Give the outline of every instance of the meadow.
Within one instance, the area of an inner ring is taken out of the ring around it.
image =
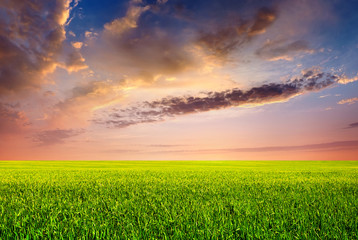
[[[22,162],[0,161],[0,239],[358,239],[358,161],[321,162],[315,161],[249,161],[128,161],[77,162],[69,161],[38,161]]]

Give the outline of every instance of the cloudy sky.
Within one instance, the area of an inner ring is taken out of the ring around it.
[[[290,1],[276,0],[118,0],[6,0],[0,2],[0,159],[31,160],[69,160],[164,160],[212,160],[216,159],[259,160],[357,160],[358,148],[358,2],[354,0],[294,0]]]

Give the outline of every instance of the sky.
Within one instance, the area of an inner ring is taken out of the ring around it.
[[[0,2],[0,160],[358,160],[358,14],[358,0],[291,0],[119,0],[5,0]]]

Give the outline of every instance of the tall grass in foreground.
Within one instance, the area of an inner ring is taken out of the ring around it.
[[[358,162],[0,162],[0,239],[166,239],[358,239]]]

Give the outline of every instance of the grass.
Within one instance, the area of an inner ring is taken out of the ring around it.
[[[128,161],[112,162],[34,162],[0,162],[0,239],[358,239],[358,162],[351,161],[331,162],[308,162],[260,161],[243,162],[239,161],[173,162]]]

